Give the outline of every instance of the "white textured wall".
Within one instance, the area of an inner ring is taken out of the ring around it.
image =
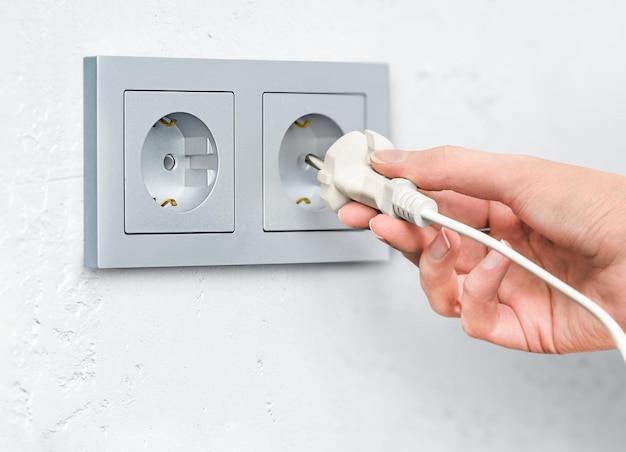
[[[624,450],[626,442],[626,370],[615,352],[558,357],[521,354],[465,338],[456,320],[442,319],[431,313],[419,288],[417,271],[396,254],[387,264],[97,271],[82,268],[82,56],[102,54],[121,55],[389,62],[391,73],[393,138],[399,147],[418,148],[447,143],[507,152],[524,152],[626,173],[626,4],[619,1],[506,1],[324,0],[313,2],[240,0],[218,1],[3,1],[0,17],[0,191],[3,208],[0,238],[0,451],[197,451],[350,451],[483,451]]]

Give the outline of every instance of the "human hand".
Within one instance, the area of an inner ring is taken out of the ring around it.
[[[411,180],[438,203],[440,212],[476,228],[490,227],[492,237],[505,240],[516,250],[598,303],[623,327],[626,323],[626,302],[620,302],[626,290],[626,177],[525,156],[493,154],[454,147],[442,147],[420,152],[378,151],[373,154],[371,163],[375,170],[390,178],[400,177]],[[498,254],[449,230],[441,230],[433,226],[423,228],[383,215],[368,207],[352,201],[339,211],[339,217],[347,225],[364,228],[369,227],[376,236],[401,252],[420,268],[420,281],[432,308],[441,315],[461,318],[462,327],[471,336],[512,348],[534,352],[563,353],[613,348],[613,342],[600,323],[581,307]]]

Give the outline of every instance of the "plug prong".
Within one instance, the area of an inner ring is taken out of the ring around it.
[[[305,156],[305,162],[310,166],[314,168],[318,171],[322,169],[324,165],[324,161],[317,156],[313,154],[310,153]]]

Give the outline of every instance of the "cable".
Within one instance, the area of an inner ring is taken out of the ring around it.
[[[369,156],[376,149],[394,149],[393,144],[383,136],[367,129],[365,132],[350,132],[339,139],[330,147],[323,160],[311,154],[307,155],[305,160],[309,165],[318,170],[318,180],[321,184],[320,197],[326,206],[336,212],[344,205],[351,200],[365,204],[395,218],[400,218],[422,227],[434,223],[454,231],[478,242],[487,247],[496,251],[537,277],[590,312],[606,329],[612,338],[624,361],[626,362],[626,334],[616,321],[603,309],[589,298],[503,243],[484,233],[438,213],[435,201],[419,192],[413,183],[405,179],[389,179],[374,171],[369,163]]]

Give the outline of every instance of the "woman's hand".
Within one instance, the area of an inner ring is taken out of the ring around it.
[[[374,169],[387,177],[409,179],[437,202],[441,213],[476,228],[489,227],[493,237],[504,240],[513,248],[595,301],[614,317],[623,328],[626,324],[626,177],[529,157],[471,151],[456,147],[441,147],[426,151],[410,152],[392,150],[374,152],[371,163]],[[339,211],[340,219],[347,225],[363,228],[369,227],[376,236],[401,252],[420,268],[420,281],[432,308],[441,315],[461,318],[463,328],[470,336],[512,348],[534,352],[563,353],[614,348],[612,340],[598,321],[582,308],[494,251],[489,252],[482,246],[451,231],[433,227],[420,228],[401,220],[391,218],[353,201]]]

